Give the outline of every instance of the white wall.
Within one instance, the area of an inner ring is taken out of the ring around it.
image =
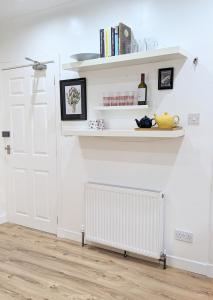
[[[6,30],[1,26],[0,39],[1,37],[0,54],[1,60],[22,61],[25,56],[42,57],[60,54],[61,62],[68,62],[70,53],[98,51],[99,45],[99,29],[106,26],[115,25],[120,21],[127,23],[134,29],[136,38],[140,39],[151,36],[157,38],[161,46],[174,46],[178,45],[186,49],[190,54],[189,60],[185,63],[178,61],[160,64],[153,64],[111,71],[95,72],[84,74],[88,78],[89,118],[93,117],[92,105],[99,101],[100,93],[105,90],[115,89],[135,89],[142,71],[146,73],[151,97],[153,102],[153,111],[177,113],[181,116],[182,123],[186,130],[186,137],[172,141],[150,141],[136,142],[83,138],[79,139],[62,137],[61,145],[62,155],[62,188],[60,226],[60,234],[74,238],[80,238],[82,220],[83,184],[89,180],[108,183],[163,190],[167,194],[166,243],[167,252],[171,257],[170,263],[205,274],[209,263],[213,263],[213,251],[209,251],[210,239],[210,219],[209,215],[211,198],[213,141],[212,136],[213,125],[212,120],[213,109],[212,100],[213,72],[212,68],[213,62],[213,42],[210,37],[213,27],[213,20],[211,16],[213,5],[211,0],[205,1],[205,6],[202,0],[188,0],[172,1],[168,0],[96,1],[90,1],[82,7],[62,8],[58,12],[53,11],[35,16],[31,16],[9,23]],[[173,91],[157,91],[157,68],[166,66],[175,66],[175,87]],[[134,115],[121,114],[117,115],[105,115],[108,126],[126,127],[133,126]],[[192,231],[194,235],[194,244],[185,244],[174,240],[174,232],[175,228]],[[187,116],[188,112],[199,112],[201,116],[200,126],[190,127],[187,123]],[[195,56],[199,56],[199,66],[195,70],[192,61]],[[67,78],[77,75],[63,71],[60,78]],[[65,123],[69,126],[75,126],[80,124]]]

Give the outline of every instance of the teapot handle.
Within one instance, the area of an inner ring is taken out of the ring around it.
[[[176,115],[172,118],[174,118],[174,123],[175,127],[178,126],[178,125],[180,121],[180,117],[177,115]]]
[[[155,118],[151,119],[152,123],[152,127],[153,127],[157,124],[155,119],[153,119]],[[154,120],[154,125],[153,123]]]

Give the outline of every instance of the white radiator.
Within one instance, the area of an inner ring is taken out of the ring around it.
[[[158,259],[160,259],[161,255],[164,250],[164,203],[163,194],[159,192],[113,186],[91,183],[87,183],[85,189],[86,206],[85,227],[85,239],[92,242],[105,245],[126,251],[143,255]]]

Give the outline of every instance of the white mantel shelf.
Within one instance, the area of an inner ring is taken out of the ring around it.
[[[113,68],[125,66],[137,65],[142,64],[159,62],[180,59],[187,59],[187,54],[184,50],[179,47],[169,47],[171,48],[157,49],[151,51],[135,53],[128,54],[109,57],[107,58],[100,58],[96,59],[77,62],[68,63],[63,65],[63,70],[78,71],[85,71],[100,70]]]
[[[183,137],[185,133],[184,134],[184,129],[175,130],[171,131],[164,130],[154,131],[137,131],[133,129],[127,130],[111,130],[113,129],[107,130],[102,130],[98,131],[96,130],[78,129],[80,130],[67,128],[62,128],[62,134],[65,136],[69,136],[90,137],[118,137],[139,138],[174,138]]]

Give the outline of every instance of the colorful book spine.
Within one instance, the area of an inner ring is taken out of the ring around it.
[[[109,55],[109,33],[108,29],[105,29],[104,32],[105,47],[105,57],[108,57]]]
[[[115,29],[115,55],[119,55],[119,26],[116,26]]]
[[[100,32],[100,57],[105,57],[105,44],[104,33],[104,29],[101,29]]]
[[[111,56],[115,56],[115,28],[111,28]]]
[[[115,28],[109,27],[104,30],[104,35],[105,51],[105,57],[107,57],[114,56],[115,54]]]
[[[108,57],[112,56],[111,55],[111,54],[112,50],[111,52],[112,47],[111,32],[111,28],[110,26],[107,30],[108,42]]]
[[[123,54],[131,53],[132,49],[132,41],[134,38],[132,35],[131,28],[122,23],[118,24],[120,25],[113,28],[114,27],[109,27],[104,29],[100,29],[100,57],[108,57]]]

